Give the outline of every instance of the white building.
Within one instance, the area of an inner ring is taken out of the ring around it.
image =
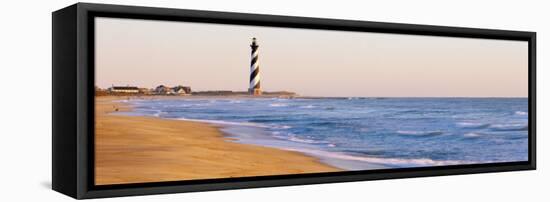
[[[162,85],[159,86],[154,89],[155,94],[164,95],[182,95],[191,94],[191,88],[188,86],[181,86],[181,85],[174,87],[170,87]]]
[[[111,93],[139,93],[139,88],[134,86],[113,86],[108,89],[108,91]]]

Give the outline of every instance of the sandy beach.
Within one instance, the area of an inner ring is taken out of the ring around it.
[[[340,171],[339,169],[319,162],[317,159],[300,153],[259,146],[249,145],[231,142],[216,126],[204,123],[174,120],[169,120],[152,117],[127,116],[112,114],[112,112],[132,110],[130,106],[120,102],[112,102],[123,97],[96,97],[95,146],[95,185],[102,185],[170,181],[221,178],[308,173]]]

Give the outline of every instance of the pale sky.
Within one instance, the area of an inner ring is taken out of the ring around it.
[[[259,44],[259,60],[262,91],[292,91],[301,95],[314,96],[414,97],[527,97],[528,87],[528,42],[518,41],[460,38],[341,31],[214,24],[107,18],[96,18],[95,49],[96,86],[106,88],[115,85],[129,85],[150,88],[163,84],[168,86],[181,85],[191,86],[193,91],[218,90],[246,91],[249,83],[251,37],[256,37]]]

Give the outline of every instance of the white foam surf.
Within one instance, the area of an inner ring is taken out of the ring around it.
[[[282,103],[281,103],[273,103],[268,105],[271,107],[285,107],[289,105]]]
[[[528,115],[528,112],[521,111],[517,111],[516,110],[515,115],[518,115],[523,116]]]
[[[456,123],[456,125],[462,128],[471,129],[479,129],[486,128],[490,126],[491,125],[487,123],[469,122],[458,122],[460,123]]]
[[[282,148],[282,149],[299,152],[318,157],[325,158],[330,158],[344,160],[355,161],[359,161],[367,163],[376,164],[388,165],[401,166],[418,166],[416,167],[425,166],[433,166],[454,165],[475,164],[476,162],[472,161],[450,160],[434,160],[426,158],[409,159],[397,158],[383,158],[375,157],[359,156],[355,156],[343,153],[331,152],[324,151],[318,150],[305,149],[287,148]]]
[[[511,124],[494,124],[490,126],[490,129],[497,131],[517,131],[526,130],[528,129],[528,125],[526,124],[513,123]]]
[[[189,121],[205,123],[207,123],[224,126],[245,126],[252,127],[269,128],[269,126],[264,124],[253,123],[249,122],[235,122],[227,121],[215,120],[199,119],[179,118],[175,118],[176,120]]]

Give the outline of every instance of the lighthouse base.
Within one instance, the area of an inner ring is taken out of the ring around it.
[[[249,93],[252,95],[257,96],[258,95],[262,95],[262,91],[259,89],[249,89]]]

